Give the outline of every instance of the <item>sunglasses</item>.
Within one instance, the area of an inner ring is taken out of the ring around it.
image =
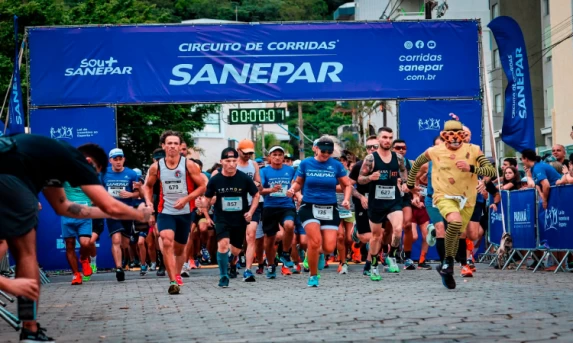
[[[331,150],[320,150],[320,152],[324,154],[328,154],[330,155],[334,152]]]
[[[372,149],[377,149],[379,148],[379,144],[374,144],[376,145],[366,145],[366,148],[367,150]]]
[[[394,149],[399,150],[406,150],[406,146],[395,146]]]
[[[241,152],[245,155],[253,155],[254,153],[255,152],[250,152],[246,153],[242,151]]]

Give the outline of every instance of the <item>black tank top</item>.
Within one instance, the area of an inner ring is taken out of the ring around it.
[[[390,163],[385,163],[381,158],[377,152],[373,152],[374,164],[373,172],[380,171],[380,180],[369,182],[369,188],[368,205],[370,209],[387,209],[402,201],[400,190],[397,185],[397,181],[399,178],[399,165],[396,153],[392,152],[392,158]]]

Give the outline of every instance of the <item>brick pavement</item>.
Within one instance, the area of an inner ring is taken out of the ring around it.
[[[350,265],[350,275],[338,276],[334,267],[325,270],[318,289],[306,288],[307,277],[302,275],[280,276],[275,280],[267,280],[259,276],[256,283],[242,283],[240,279],[232,280],[230,289],[217,288],[218,269],[197,269],[186,282],[181,295],[168,296],[166,278],[141,277],[135,272],[127,272],[127,282],[117,284],[113,274],[97,274],[89,283],[75,287],[69,286],[70,276],[52,277],[54,283],[44,286],[39,313],[40,322],[58,342],[286,342],[319,341],[328,342],[353,341],[477,342],[515,342],[532,341],[573,342],[573,273],[563,273],[498,271],[479,264],[476,278],[464,280],[457,276],[458,288],[450,292],[443,287],[436,271],[403,271],[399,274],[383,274],[382,282],[372,282],[361,275],[362,266]],[[17,342],[18,334],[0,320],[0,342]]]

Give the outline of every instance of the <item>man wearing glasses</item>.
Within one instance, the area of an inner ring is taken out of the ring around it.
[[[248,175],[254,182],[260,192],[262,189],[261,185],[260,170],[258,165],[252,158],[255,152],[255,144],[250,140],[246,139],[239,142],[238,149],[239,158],[237,161],[237,170],[241,171]],[[261,196],[259,205],[252,217],[250,222],[247,227],[246,234],[247,247],[246,252],[246,268],[244,272],[243,278],[245,282],[254,282],[255,279],[251,269],[254,257],[256,237],[256,231],[260,221],[262,212],[263,200]],[[232,279],[237,277],[236,265],[231,263],[231,268],[229,274]],[[250,206],[252,202],[252,196],[248,195],[248,206]]]

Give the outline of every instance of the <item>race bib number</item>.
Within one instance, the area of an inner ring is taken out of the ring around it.
[[[286,197],[287,195],[288,185],[286,188],[285,185],[281,185],[282,187],[280,191],[272,193],[270,193],[270,196],[275,197]]]
[[[240,197],[223,197],[222,200],[222,210],[227,212],[231,212],[242,211],[243,207],[242,198]]]
[[[182,180],[166,180],[165,182],[164,180],[164,185],[163,190],[165,194],[181,194],[184,192]]]
[[[339,212],[339,216],[341,219],[350,218],[352,217],[352,212],[350,210],[342,209],[339,208],[338,210]]]
[[[325,206],[313,205],[313,215],[315,219],[324,220],[333,220],[333,211],[334,207],[332,206]]]
[[[125,190],[125,187],[108,187],[108,192],[111,196],[116,198],[120,198],[120,192]]]
[[[422,186],[418,186],[420,187],[420,195],[423,196],[427,196],[427,187]]]
[[[375,191],[375,199],[384,200],[394,200],[395,198],[395,186],[387,186],[377,185]]]
[[[467,198],[463,196],[455,196],[445,195],[444,198],[447,199],[451,199],[457,201],[459,205],[460,210],[464,208],[467,201]]]

